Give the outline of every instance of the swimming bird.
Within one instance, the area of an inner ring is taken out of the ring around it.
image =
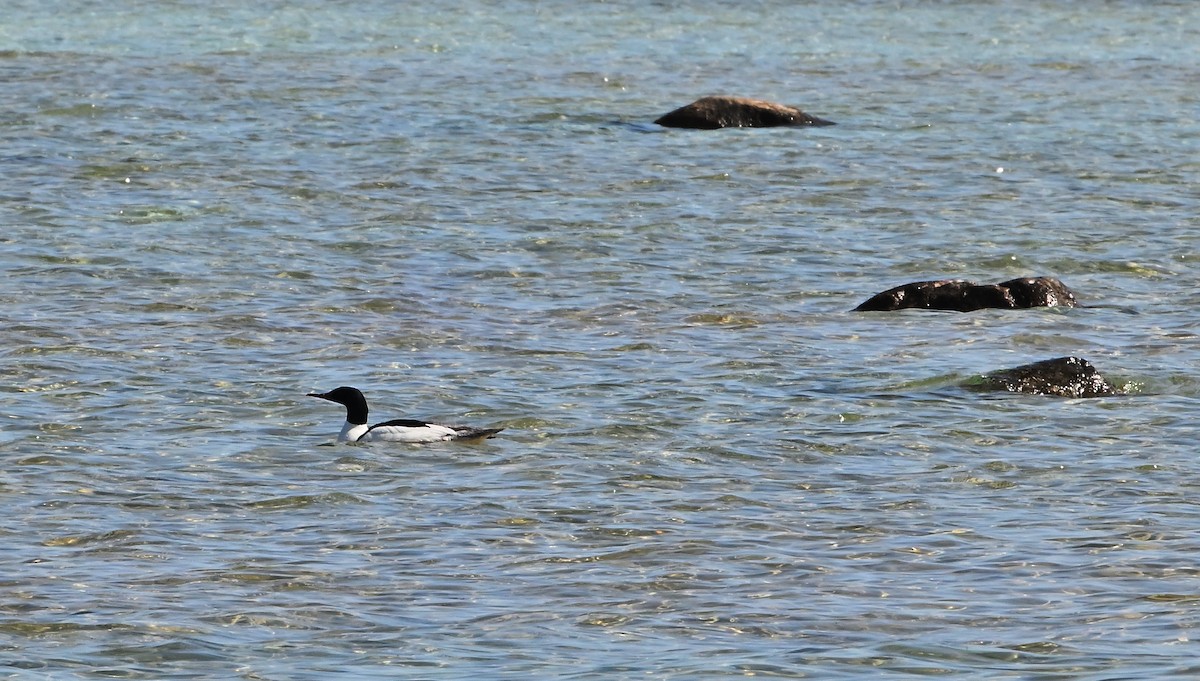
[[[346,408],[347,418],[338,436],[338,442],[359,442],[380,441],[420,443],[454,440],[479,440],[493,437],[504,428],[480,428],[444,425],[409,419],[392,420],[369,426],[367,424],[368,408],[366,400],[361,391],[353,387],[344,386],[325,393],[310,393],[306,395],[342,404]]]

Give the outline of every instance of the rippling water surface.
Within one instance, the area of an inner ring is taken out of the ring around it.
[[[0,313],[2,317],[0,656],[4,678],[661,678],[1182,678],[1198,672],[1194,639],[1200,616],[1197,303],[1200,224],[1200,17],[1191,4],[1106,2],[892,3],[467,3],[455,8],[375,2],[152,3],[141,8],[69,0],[13,3],[0,20]],[[949,276],[994,281],[1035,274],[1061,277],[1091,307],[1069,310],[849,313],[870,294],[909,281]],[[479,445],[330,446],[343,414],[304,394],[345,384],[364,388],[379,420],[409,416],[507,427],[502,436]],[[957,386],[978,373],[1070,353],[1087,358],[1134,394],[1088,401],[971,393]],[[817,129],[666,131],[649,124],[659,114],[712,92],[793,102],[840,125]]]

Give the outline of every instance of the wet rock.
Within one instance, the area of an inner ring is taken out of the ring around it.
[[[762,100],[729,96],[708,96],[670,112],[657,119],[654,123],[667,127],[699,129],[715,129],[729,127],[819,126],[828,126],[836,123],[809,115],[797,108]]]
[[[944,280],[913,282],[877,294],[856,307],[854,311],[890,311],[913,308],[967,312],[986,308],[1017,309],[1047,306],[1078,307],[1075,296],[1060,280],[1049,277],[1017,278],[997,284],[980,285],[966,280]]]
[[[1026,308],[1048,306],[1077,307],[1078,304],[1073,293],[1060,280],[1050,277],[1016,278],[997,285],[1007,290],[1013,299],[1016,308]]]
[[[1117,395],[1123,392],[1110,383],[1085,359],[1070,356],[1046,360],[986,374],[964,385],[969,389],[983,391],[1003,391],[1039,395],[1048,395],[1075,398],[1085,398]]]
[[[910,308],[953,310],[963,312],[986,308],[1012,308],[1015,304],[1008,292],[996,285],[981,285],[965,280],[939,280],[914,282],[893,288],[875,295],[855,308],[855,311],[891,311]]]

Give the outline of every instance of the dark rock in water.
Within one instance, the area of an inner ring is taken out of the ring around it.
[[[1088,360],[1076,357],[1060,357],[983,375],[980,379],[964,384],[967,388],[983,391],[1004,391],[1040,395],[1049,395],[1074,398],[1100,397],[1121,394],[1120,390],[1108,382]]]
[[[1076,307],[1078,304],[1072,292],[1059,280],[1050,277],[1017,278],[997,284],[982,285],[964,280],[940,280],[909,283],[877,294],[858,306],[854,311],[890,311],[913,308],[967,312],[986,308],[1017,309],[1046,306]]]
[[[1016,278],[997,285],[1007,290],[1013,299],[1016,308],[1026,308],[1048,306],[1077,307],[1078,305],[1074,295],[1060,280],[1050,277]]]
[[[915,282],[896,287],[875,295],[858,306],[854,311],[891,311],[909,308],[968,311],[984,308],[1013,308],[1013,301],[1004,289],[994,285],[981,285],[965,280],[939,280]]]
[[[655,121],[659,126],[698,129],[715,129],[729,127],[819,126],[835,125],[835,123],[809,115],[797,108],[762,100],[728,96],[711,96],[701,98],[690,104],[667,113]]]

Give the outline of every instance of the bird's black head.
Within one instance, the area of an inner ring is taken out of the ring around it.
[[[354,387],[342,386],[325,393],[310,393],[306,396],[314,397],[338,403],[346,407],[347,413],[347,421],[353,424],[363,424],[367,422],[368,409],[366,400],[361,391]]]

